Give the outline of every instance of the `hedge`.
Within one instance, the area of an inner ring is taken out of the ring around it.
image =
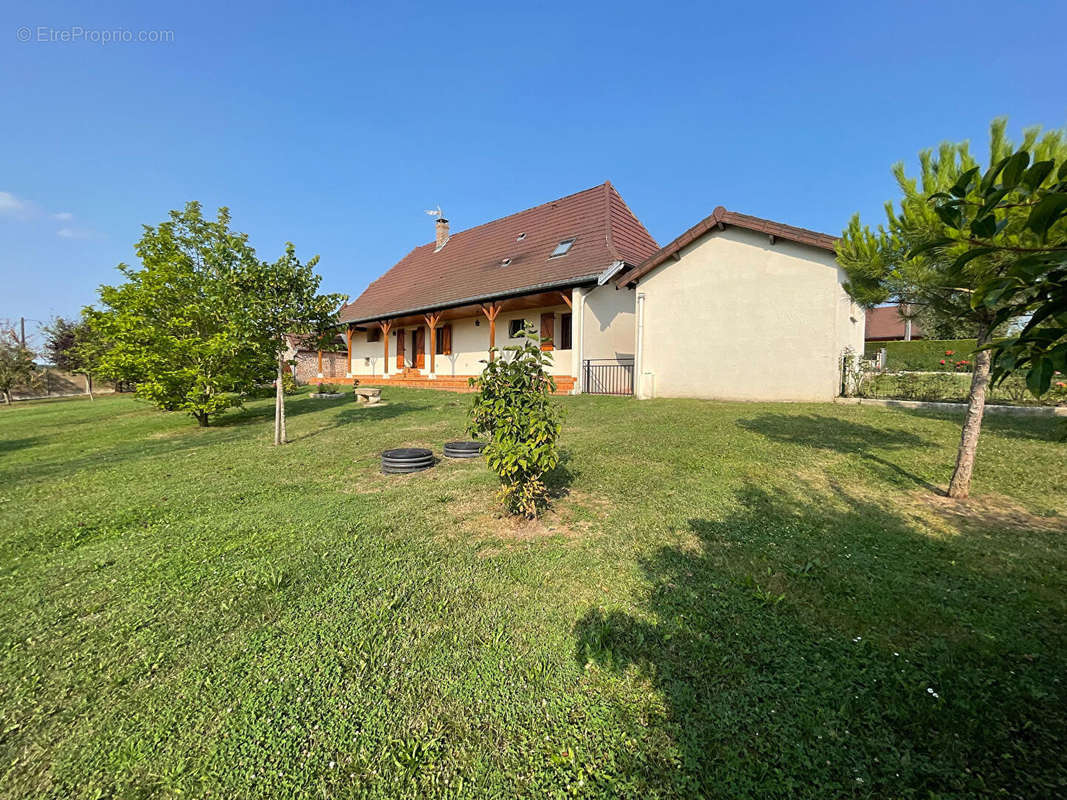
[[[972,361],[977,344],[976,339],[921,340],[904,341],[866,342],[865,347],[865,357],[871,359],[876,358],[880,349],[886,348],[886,370],[891,371],[954,371],[953,365],[956,361],[965,360]],[[952,351],[952,355],[946,355],[946,351]],[[941,359],[947,363],[941,364]]]

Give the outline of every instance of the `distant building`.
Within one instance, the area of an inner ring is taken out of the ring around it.
[[[917,322],[904,319],[900,314],[899,305],[893,305],[869,309],[866,314],[865,341],[893,341],[902,340],[907,341],[924,338],[922,331]]]

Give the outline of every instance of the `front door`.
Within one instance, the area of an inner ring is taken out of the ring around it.
[[[413,351],[415,355],[413,359],[414,365],[419,369],[425,369],[425,333],[426,329],[422,326],[419,326],[414,333],[414,346]]]

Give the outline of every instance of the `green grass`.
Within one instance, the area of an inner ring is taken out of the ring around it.
[[[271,401],[258,401],[207,430],[124,397],[45,403],[0,410],[0,796],[25,798],[258,797],[1050,797],[1067,795],[1067,448],[1053,441],[1053,420],[990,418],[980,446],[973,503],[957,506],[929,490],[948,482],[960,418],[857,406],[732,404],[565,397],[564,466],[552,481],[560,496],[541,524],[516,526],[493,512],[494,483],[481,462],[447,462],[412,476],[380,476],[377,453],[389,446],[432,445],[462,436],[467,396],[386,388],[382,407],[293,398],[287,447],[271,447]]]

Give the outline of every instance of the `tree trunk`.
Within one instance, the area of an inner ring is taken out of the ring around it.
[[[199,412],[194,415],[200,427],[209,427],[209,417],[208,413],[204,412]]]
[[[974,364],[965,420],[963,427],[954,471],[949,486],[948,495],[953,498],[963,499],[969,496],[970,487],[977,447],[984,411],[987,388],[989,383],[991,359],[991,351],[984,349],[978,349],[975,355]],[[979,328],[976,345],[981,348],[990,341],[992,332],[988,324],[982,323]]]
[[[283,374],[284,364],[281,353],[279,353],[277,369],[276,384],[275,420],[274,439],[274,444],[277,445],[283,444],[285,439],[284,422],[284,405]]]
[[[11,401],[10,394],[10,392],[6,390],[4,391],[3,392],[4,400],[6,405],[10,405]]]
[[[93,393],[92,383],[92,379],[91,374],[85,372],[86,387],[86,391],[89,396],[91,401],[95,400]]]

